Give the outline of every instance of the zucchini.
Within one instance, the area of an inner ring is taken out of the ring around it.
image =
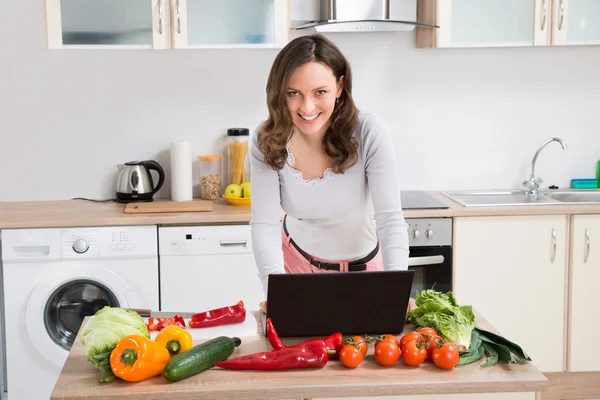
[[[233,352],[235,347],[237,347],[241,344],[241,340],[236,337],[231,338],[229,337],[221,336],[195,346],[188,350],[170,359],[163,369],[163,376],[170,381],[178,381],[194,375],[214,366],[216,362],[223,361],[230,357]]]

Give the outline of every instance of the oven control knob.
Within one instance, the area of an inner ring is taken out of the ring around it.
[[[418,239],[421,235],[420,231],[418,230],[414,230],[412,233],[412,235],[414,239]]]
[[[89,248],[89,244],[87,243],[85,239],[79,238],[72,245],[73,250],[77,253],[81,254],[86,252]]]
[[[427,229],[425,233],[427,238],[432,238],[434,235],[434,233],[432,229]]]

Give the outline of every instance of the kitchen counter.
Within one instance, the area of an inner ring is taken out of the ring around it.
[[[146,225],[197,225],[249,223],[251,210],[250,206],[232,206],[222,198],[213,202],[213,212],[194,212],[147,214],[127,214],[123,212],[125,205],[113,202],[97,203],[81,200],[19,202],[8,202],[0,203],[0,229],[101,226]],[[570,205],[483,207],[464,207],[438,192],[426,192],[450,207],[445,209],[404,210],[404,218],[424,218],[478,216],[537,215],[568,214],[600,214],[600,205]]]
[[[504,364],[489,368],[478,367],[484,360],[446,372],[427,361],[419,367],[408,367],[400,362],[392,367],[380,367],[373,358],[373,344],[369,348],[369,352],[361,364],[355,369],[347,369],[336,360],[332,360],[323,369],[278,371],[237,371],[225,370],[215,367],[181,381],[170,383],[160,375],[141,382],[133,383],[118,380],[108,384],[99,384],[99,372],[85,360],[84,348],[78,334],[51,396],[51,400],[104,399],[150,400],[167,398],[188,399],[240,399],[284,399],[374,396],[391,396],[425,394],[479,393],[510,392],[533,393],[546,390],[548,379],[530,363],[524,365]],[[249,315],[257,320],[257,336],[241,337],[242,344],[231,357],[272,349],[263,333],[260,311]],[[478,325],[484,329],[495,330],[477,313]],[[299,339],[282,338],[288,344],[298,343]]]

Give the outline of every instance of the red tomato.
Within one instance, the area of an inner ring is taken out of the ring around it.
[[[411,341],[415,341],[419,343],[424,341],[423,335],[418,332],[414,331],[406,334],[402,337],[399,343],[399,347],[402,349],[406,343],[410,342]]]
[[[362,362],[363,356],[360,349],[354,345],[350,344],[345,344],[340,351],[339,356],[341,363],[346,367],[351,368],[355,368]]]
[[[438,344],[441,345],[441,341],[440,337],[434,337],[429,339],[426,343],[428,343],[429,344],[427,348],[427,358],[432,359],[433,354],[434,350],[438,348]]]
[[[393,365],[399,361],[400,355],[400,350],[398,346],[392,341],[386,341],[384,340],[378,344],[375,348],[374,354],[376,362],[380,365],[388,367]]]
[[[411,366],[417,366],[424,362],[426,358],[427,354],[425,347],[422,346],[414,340],[405,344],[401,351],[402,360],[406,365]]]
[[[437,336],[437,332],[432,328],[428,327],[423,327],[418,330],[418,332],[422,334],[426,337],[425,335],[436,336]]]
[[[353,336],[352,340],[354,344],[358,345],[359,348],[363,357],[365,356],[368,350],[368,344],[366,340],[361,336]]]
[[[457,348],[454,344],[450,343],[446,343],[439,348],[438,348],[433,351],[433,362],[439,367],[443,369],[451,369],[457,365],[459,360],[459,353]]]
[[[380,344],[387,341],[394,343],[397,346],[399,346],[399,342],[397,338],[394,336],[390,334],[386,334],[384,338],[380,340],[377,340],[375,346],[376,347]]]

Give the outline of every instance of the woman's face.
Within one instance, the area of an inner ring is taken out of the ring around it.
[[[329,121],[336,104],[336,99],[342,94],[343,77],[340,78],[340,83],[336,82],[336,78],[332,71],[327,65],[314,61],[305,64],[295,70],[291,77],[286,90],[286,103],[291,115],[294,124],[301,133],[308,135],[323,134],[329,126]]]

